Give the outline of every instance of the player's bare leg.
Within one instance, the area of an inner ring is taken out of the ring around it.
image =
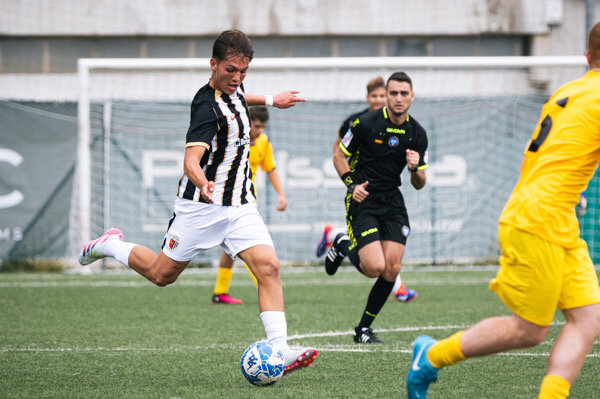
[[[586,356],[591,349],[596,339],[600,333],[600,303],[571,309],[562,310],[567,320],[552,348],[549,359],[548,375],[554,375],[562,377],[572,384],[578,375],[583,364]]]
[[[285,318],[282,288],[279,273],[279,262],[273,248],[267,245],[258,245],[243,251],[238,255],[250,268],[258,282],[258,293],[259,309],[265,330],[267,334],[267,340],[278,348],[285,355],[285,374],[289,373],[312,365],[317,356],[317,351],[313,348],[304,348],[297,350],[290,349],[287,343],[287,326]]]
[[[384,272],[386,263],[381,241],[375,241],[365,245],[364,247],[360,248],[358,252],[360,260],[360,268],[365,275],[372,278],[379,277]]]
[[[256,245],[241,252],[238,255],[250,268],[258,282],[258,289],[259,311],[284,311],[283,293],[279,276],[279,263],[275,251],[271,246],[265,245]]]
[[[162,287],[170,284],[176,281],[179,276],[186,267],[189,261],[184,262],[180,262],[173,260],[168,257],[161,251],[158,255],[146,247],[137,245],[131,251],[129,257],[128,266],[146,278],[151,282]]]
[[[388,281],[394,281],[395,283],[396,278],[400,272],[402,259],[405,248],[405,245],[397,242],[387,240],[383,240],[381,243],[384,257],[385,261],[385,268],[381,275],[385,279]]]
[[[374,241],[366,245],[359,250],[360,266],[364,274],[369,277],[377,277],[377,278],[368,296],[366,306],[358,325],[355,327],[353,339],[355,343],[383,343],[384,341],[377,337],[370,326],[387,301],[394,285],[396,277],[399,273],[401,261],[404,250],[404,245],[396,242],[386,240],[384,241]]]
[[[537,345],[543,341],[551,326],[540,326],[527,321],[516,315],[487,318],[481,321],[463,332],[460,343],[460,347],[462,352],[466,358],[482,356],[498,353],[513,349],[519,349],[532,347]]]
[[[190,261],[182,262],[175,261],[169,258],[161,251],[159,256],[146,247],[123,241],[123,234],[119,229],[111,228],[97,239],[91,241],[84,246],[80,253],[79,260],[80,264],[87,265],[106,257],[112,257],[125,265],[130,267],[153,283],[159,286],[165,286],[174,282]]]

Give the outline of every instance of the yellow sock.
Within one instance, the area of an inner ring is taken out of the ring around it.
[[[567,398],[569,394],[570,384],[567,380],[562,377],[554,375],[546,375],[542,382],[540,392],[538,399],[562,399]]]
[[[443,367],[452,365],[460,361],[465,360],[465,357],[460,348],[460,341],[463,331],[459,331],[451,336],[436,343],[429,349],[427,356],[432,365],[438,369]]]
[[[232,268],[223,268],[219,267],[215,286],[214,293],[216,295],[224,294],[228,292],[229,286],[232,278],[233,270]]]
[[[250,269],[247,264],[244,263],[244,265],[246,268],[255,285],[256,289],[258,288],[258,285],[256,277],[255,277]]]

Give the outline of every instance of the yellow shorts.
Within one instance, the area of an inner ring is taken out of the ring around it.
[[[501,267],[489,286],[515,314],[528,321],[541,326],[546,326],[552,323],[555,309],[570,309],[600,302],[600,289],[598,279],[585,242],[581,238],[577,247],[568,249],[559,246],[534,235],[507,225],[499,224],[499,240],[502,253],[500,260]]]

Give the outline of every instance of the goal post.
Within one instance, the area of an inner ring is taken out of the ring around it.
[[[473,214],[457,220],[456,210],[446,209],[440,196],[451,199],[464,210],[467,199],[460,199],[456,184],[471,185],[469,196],[495,197],[494,186],[484,180],[494,178],[494,170],[486,170],[487,175],[471,176],[469,169],[473,161],[461,156],[461,145],[468,146],[474,138],[472,130],[480,130],[482,140],[498,140],[486,134],[497,128],[499,119],[513,126],[500,126],[507,131],[500,142],[483,143],[483,150],[496,151],[500,145],[513,154],[522,153],[521,142],[530,136],[544,98],[564,82],[582,75],[587,64],[584,56],[509,56],[505,57],[354,57],[258,58],[253,60],[245,85],[247,93],[271,94],[295,88],[310,101],[289,110],[271,110],[272,118],[267,132],[273,142],[282,179],[290,190],[291,210],[286,214],[278,214],[271,209],[273,197],[269,187],[259,183],[259,206],[274,235],[289,236],[277,253],[288,262],[314,260],[312,241],[323,223],[330,219],[338,224],[344,223],[341,186],[328,159],[337,128],[346,115],[364,107],[365,85],[372,77],[380,75],[385,78],[395,71],[404,69],[412,78],[417,96],[410,113],[427,128],[430,139],[430,153],[434,160],[426,195],[407,186],[403,189],[414,234],[427,243],[428,251],[412,250],[411,245],[425,247],[418,238],[407,246],[407,255],[415,261],[475,260],[495,256],[497,249],[490,241],[480,242],[476,237],[481,231],[468,232],[477,242],[449,250],[468,222],[484,225],[486,237],[494,234],[495,214],[481,201],[475,201],[488,219]],[[151,212],[165,213],[175,192],[177,164],[182,156],[177,150],[182,149],[189,116],[189,104],[194,94],[210,77],[209,59],[147,59],[78,59],[79,76],[77,170],[70,226],[72,252],[111,223],[117,224],[131,214],[111,217],[110,210],[121,205],[133,212],[142,212],[141,217],[128,219],[132,236],[144,243],[145,235],[133,230],[143,230],[153,235],[153,243],[167,228],[151,221]],[[145,182],[131,185],[131,190],[144,189],[140,205],[130,204],[137,195],[104,190],[101,186],[105,182],[118,189],[136,179]],[[469,254],[468,245],[482,245],[486,251]],[[114,171],[117,164],[131,172],[126,178]],[[167,174],[172,184],[163,189],[157,185]],[[513,112],[514,120],[503,120],[502,112]],[[311,193],[316,204],[301,191],[303,187]],[[509,195],[503,185],[501,197]],[[485,170],[488,164],[473,166]],[[102,164],[102,174],[94,170]],[[436,205],[427,210],[424,203]],[[335,197],[340,206],[332,205]],[[126,160],[118,164],[119,157]]]

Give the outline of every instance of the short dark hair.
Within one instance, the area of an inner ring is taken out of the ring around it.
[[[381,76],[377,76],[369,81],[366,87],[367,89],[367,94],[371,93],[372,91],[377,89],[380,88],[385,88],[385,84],[383,79]]]
[[[395,81],[402,82],[407,82],[410,86],[412,90],[412,81],[410,77],[404,72],[394,72],[388,79],[386,85],[386,90],[389,83],[389,82],[393,80]]]
[[[268,122],[269,118],[269,114],[268,110],[266,106],[253,106],[249,108],[250,114],[250,120],[258,120],[264,123]]]
[[[240,56],[244,58],[248,58],[251,62],[254,53],[251,42],[246,34],[238,30],[227,30],[220,33],[213,45],[212,58],[219,62],[231,56]]]
[[[591,66],[596,68],[600,66],[600,22],[597,22],[591,29],[588,36],[588,50],[590,54],[591,60]]]

